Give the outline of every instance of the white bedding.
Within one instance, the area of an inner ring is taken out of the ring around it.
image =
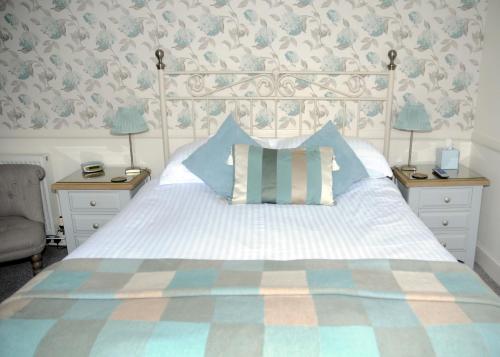
[[[336,206],[258,205],[231,205],[219,198],[204,184],[181,184],[161,186],[154,180],[147,184],[125,209],[81,246],[66,258],[176,258],[240,260],[266,259],[271,260],[312,259],[365,259],[376,258],[450,261],[455,260],[438,242],[433,235],[412,212],[393,183],[387,179],[366,179],[355,184],[350,191],[339,197]]]

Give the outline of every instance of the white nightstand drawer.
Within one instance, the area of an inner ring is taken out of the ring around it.
[[[439,229],[462,228],[466,228],[469,226],[469,222],[470,212],[466,211],[453,212],[441,211],[419,211],[419,216],[426,226],[432,229]]]
[[[91,232],[96,231],[103,226],[112,219],[115,215],[104,215],[72,215],[73,226],[73,230],[75,233],[80,232]]]
[[[433,230],[434,234],[440,243],[448,250],[465,250],[466,248],[467,235],[467,231],[449,232],[445,232]]]
[[[91,211],[104,210],[118,212],[121,208],[119,192],[111,192],[69,192],[69,196],[70,206],[72,210]]]
[[[465,207],[469,207],[471,203],[472,193],[472,188],[468,187],[459,187],[453,188],[427,188],[422,190],[420,194],[420,208],[443,207],[458,207],[456,206]]]

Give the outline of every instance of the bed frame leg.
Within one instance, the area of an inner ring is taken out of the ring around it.
[[[31,257],[31,262],[33,271],[33,275],[37,275],[42,269],[43,263],[42,258],[42,254],[40,253],[32,256]]]

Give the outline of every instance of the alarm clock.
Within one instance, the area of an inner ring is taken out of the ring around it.
[[[85,162],[81,164],[82,173],[85,174],[94,173],[99,172],[104,170],[104,165],[102,162],[98,161],[91,161],[89,162]]]

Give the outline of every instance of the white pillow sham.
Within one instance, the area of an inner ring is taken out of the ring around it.
[[[201,179],[195,175],[184,166],[182,162],[186,159],[203,144],[206,143],[209,138],[197,139],[191,143],[182,146],[175,150],[170,157],[166,167],[162,173],[160,179],[160,185],[165,185],[183,183],[204,183]]]
[[[160,178],[160,185],[165,185],[183,183],[203,183],[203,181],[187,169],[182,163],[187,158],[198,148],[206,142],[209,138],[203,138],[182,146],[175,150],[171,156],[167,165]],[[362,139],[356,138],[346,138],[346,141],[353,150],[365,167],[368,173],[370,178],[375,178],[392,177],[392,171],[384,156],[372,145],[368,142]],[[300,146],[309,136],[296,136],[296,137],[273,139],[275,138],[261,138],[251,137],[264,147],[276,149],[293,148]]]
[[[358,157],[365,167],[368,173],[370,178],[375,178],[392,177],[392,171],[386,159],[372,144],[365,140],[358,138],[350,138],[346,137],[345,140]],[[275,149],[294,148],[299,146],[310,136],[304,135],[300,136],[278,139],[277,140]]]
[[[209,137],[206,138],[198,139],[191,143],[181,146],[173,152],[173,153],[170,157],[166,167],[162,173],[160,179],[160,185],[164,185],[184,183],[204,183],[199,177],[195,175],[184,166],[183,161],[188,158],[191,154],[208,141]],[[263,147],[271,148],[270,140],[262,138],[251,137]]]
[[[365,167],[370,178],[374,178],[393,177],[392,169],[386,159],[381,152],[375,148],[372,144],[365,140],[357,138],[345,138],[348,144],[358,157]]]

